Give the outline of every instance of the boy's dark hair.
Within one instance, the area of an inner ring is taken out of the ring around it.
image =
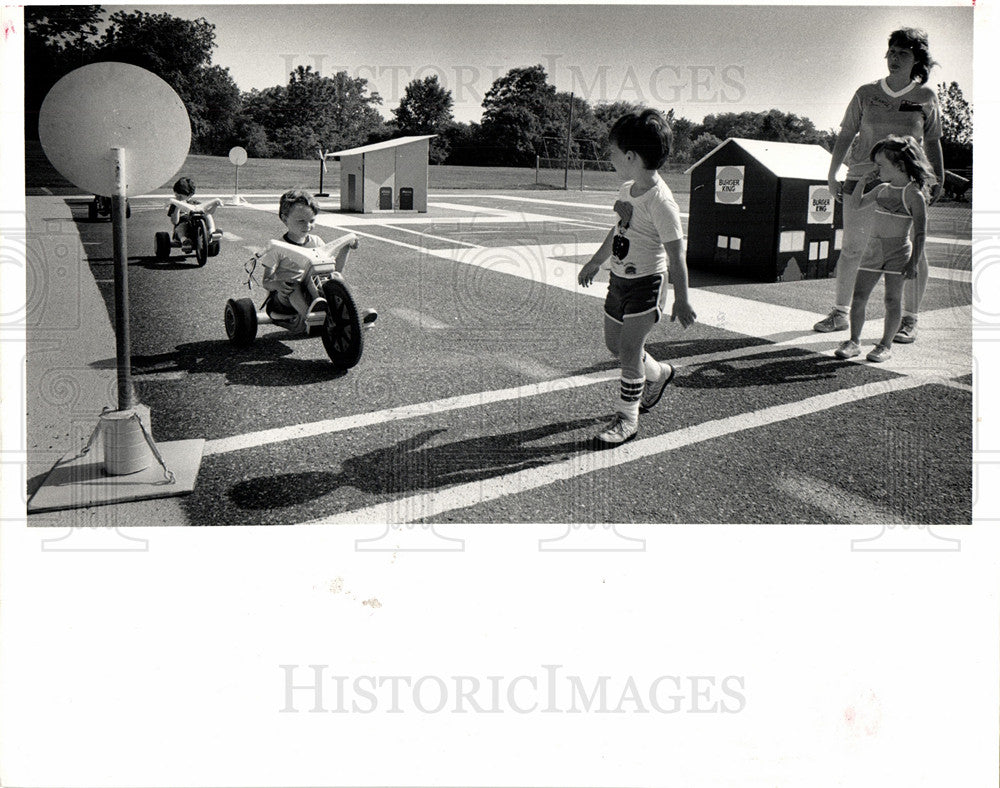
[[[891,32],[888,43],[889,48],[895,46],[911,50],[913,53],[915,62],[911,70],[910,78],[924,84],[928,81],[930,68],[938,64],[932,58],[929,51],[929,42],[927,33],[921,29],[913,28],[902,28]]]
[[[195,194],[196,190],[193,180],[187,177],[182,177],[176,181],[173,187],[173,192],[189,197]]]
[[[282,194],[279,203],[279,218],[283,220],[287,217],[288,213],[294,205],[299,204],[304,205],[311,209],[314,214],[318,214],[320,210],[319,204],[311,194],[303,189],[291,189]]]
[[[659,169],[666,162],[672,147],[672,132],[669,125],[661,113],[653,108],[622,115],[613,125],[609,133],[609,139],[625,152],[634,151],[641,159],[646,169],[653,170]]]

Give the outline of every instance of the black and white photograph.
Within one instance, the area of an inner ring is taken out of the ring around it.
[[[442,785],[925,786],[998,784],[999,691],[1000,439],[989,417],[1000,288],[993,280],[1000,239],[991,54],[994,1],[906,4],[323,4],[4,5],[0,346],[3,368],[0,666],[0,784],[16,786]]]

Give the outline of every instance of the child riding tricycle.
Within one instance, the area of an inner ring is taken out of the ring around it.
[[[259,324],[274,324],[291,332],[314,336],[318,333],[332,362],[340,369],[348,369],[356,365],[360,359],[363,347],[362,329],[376,317],[373,310],[359,311],[339,269],[343,267],[349,251],[358,247],[357,235],[349,234],[336,241],[314,248],[305,248],[280,240],[272,240],[265,252],[255,255],[246,267],[252,283],[255,264],[260,263],[264,269],[264,285],[270,291],[258,309],[251,298],[229,299],[225,309],[225,325],[228,338],[234,345],[245,347],[254,342]]]
[[[208,257],[219,255],[222,234],[215,226],[213,215],[216,209],[224,203],[221,199],[216,198],[204,203],[194,199],[195,189],[193,181],[189,178],[181,178],[174,185],[174,198],[169,199],[168,216],[173,224],[173,233],[157,232],[155,236],[155,253],[158,260],[168,260],[172,248],[180,248],[185,255],[194,252],[199,266],[204,266]]]

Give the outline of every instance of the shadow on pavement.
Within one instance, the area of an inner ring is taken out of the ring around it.
[[[429,490],[492,478],[569,459],[570,455],[594,450],[593,435],[588,434],[554,443],[532,444],[550,437],[603,424],[606,417],[561,422],[499,435],[488,435],[432,446],[425,445],[446,430],[441,428],[427,430],[390,446],[344,460],[341,472],[311,471],[258,477],[239,482],[229,489],[229,499],[242,510],[271,510],[299,505],[322,497],[339,488],[350,487],[371,495],[380,496]]]
[[[141,382],[141,376],[159,373],[184,372],[191,374],[223,374],[228,384],[267,387],[285,387],[329,381],[346,375],[347,371],[338,369],[326,359],[303,359],[293,356],[293,350],[284,344],[284,339],[292,337],[260,336],[250,347],[237,349],[227,340],[204,341],[179,345],[174,352],[151,355],[136,355],[131,358],[132,374]],[[110,358],[91,363],[94,369],[116,369],[116,358]]]

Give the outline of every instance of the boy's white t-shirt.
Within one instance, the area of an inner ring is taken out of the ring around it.
[[[683,238],[679,209],[668,186],[657,173],[655,185],[638,197],[629,196],[633,181],[623,183],[617,199],[632,205],[632,215],[627,227],[620,220],[615,233],[624,236],[629,240],[629,249],[623,261],[612,254],[610,265],[611,272],[620,277],[637,278],[667,271],[667,258],[663,244]]]

